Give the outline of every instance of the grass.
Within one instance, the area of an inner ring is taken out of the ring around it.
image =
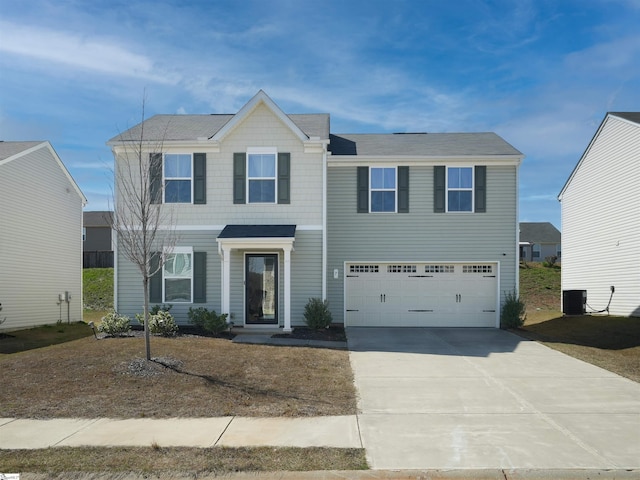
[[[0,461],[3,471],[45,473],[50,475],[68,472],[115,472],[165,476],[174,475],[187,478],[186,471],[190,474],[188,478],[194,478],[209,474],[222,475],[240,471],[265,472],[274,471],[353,470],[368,469],[363,449],[311,448],[276,448],[270,447],[248,448],[230,448],[218,447],[202,449],[152,447],[125,448],[83,447],[77,448],[65,447],[36,450],[0,450]]]
[[[520,286],[521,298],[525,301],[527,308],[527,319],[523,327],[514,331],[527,338],[535,340],[557,350],[640,383],[640,318],[593,315],[573,316],[563,316],[560,310],[561,287],[560,282],[561,267],[547,268],[538,263],[530,263],[525,267],[520,269]]]
[[[105,311],[113,308],[114,288],[114,268],[93,268],[91,269],[83,269],[83,304],[85,310],[92,310]]]
[[[347,351],[338,350],[282,347],[236,344],[226,339],[188,336],[173,338],[152,337],[151,350],[157,361],[147,362],[144,358],[144,340],[139,337],[96,339],[92,336],[57,345],[0,356],[0,369],[3,373],[0,409],[4,417],[41,418],[76,417],[91,418],[101,417],[126,418],[210,417],[235,415],[261,417],[343,415],[356,413],[355,389]]]
[[[61,344],[93,335],[92,331],[83,321],[69,324],[64,323],[60,324],[47,325],[28,329],[13,331],[2,335],[0,339],[0,353],[5,355],[28,350],[37,349],[53,345]]]

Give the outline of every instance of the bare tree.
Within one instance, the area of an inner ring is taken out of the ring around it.
[[[163,268],[166,258],[166,253],[171,251],[177,242],[173,209],[162,202],[164,187],[162,183],[162,148],[168,124],[164,124],[161,130],[155,130],[145,137],[145,99],[143,98],[141,123],[118,137],[113,145],[114,157],[114,181],[113,204],[114,208],[112,227],[117,236],[117,253],[123,255],[136,266],[142,277],[144,301],[143,313],[146,359],[151,360],[149,324],[149,293],[150,279]]]

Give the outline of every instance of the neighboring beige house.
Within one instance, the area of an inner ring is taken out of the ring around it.
[[[494,133],[331,134],[329,113],[286,114],[261,90],[236,113],[209,115],[157,115],[110,140],[116,162],[125,162],[132,143],[143,142],[145,159],[151,163],[150,192],[162,209],[172,211],[180,240],[161,272],[151,280],[150,301],[154,304],[170,303],[177,322],[186,325],[188,308],[201,306],[231,315],[235,325],[250,328],[280,327],[285,331],[304,324],[304,308],[310,297],[327,298],[335,321],[350,326],[426,326],[497,327],[505,293],[518,290],[518,169],[524,155]],[[116,247],[115,276],[115,300],[118,311],[129,316],[141,311],[143,295],[140,274]]]
[[[609,112],[606,116],[564,186],[558,197],[561,202],[563,247],[562,264],[562,291],[586,290],[587,311],[607,311],[611,314],[625,316],[640,316],[640,112]]]
[[[3,308],[0,319],[6,318],[0,329],[8,330],[67,321],[82,321],[82,209],[87,201],[50,143],[46,141],[12,142],[0,142],[0,244],[0,302]]]
[[[520,228],[520,259],[524,261],[532,261],[539,262],[543,261],[548,257],[557,257],[557,261],[561,261],[561,233],[554,225],[549,222],[520,222],[519,226]]]

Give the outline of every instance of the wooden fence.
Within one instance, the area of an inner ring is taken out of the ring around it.
[[[114,258],[113,251],[84,251],[83,254],[83,268],[113,268],[114,264]]]

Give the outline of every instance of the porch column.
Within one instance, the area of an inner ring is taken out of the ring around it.
[[[222,247],[221,250],[223,263],[222,268],[222,276],[221,309],[222,309],[221,313],[226,313],[230,315],[230,273],[231,253],[231,249],[228,247]],[[233,321],[229,316],[228,321]]]
[[[292,332],[291,323],[291,283],[290,279],[291,261],[291,254],[292,246],[290,247],[285,247],[284,249],[284,325],[283,332]]]

